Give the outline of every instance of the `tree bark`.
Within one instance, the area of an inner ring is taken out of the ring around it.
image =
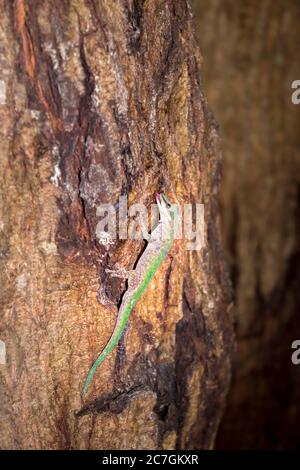
[[[224,154],[224,174],[221,191],[223,236],[233,284],[236,308],[237,338],[237,350],[233,380],[227,409],[218,434],[217,445],[222,448],[299,448],[300,386],[299,369],[291,363],[292,342],[300,336],[299,310],[300,250],[299,244],[300,182],[299,147],[300,106],[292,103],[292,82],[300,77],[300,52],[299,45],[300,3],[296,0],[250,0],[239,2],[232,0],[195,0],[194,5],[200,41],[206,66],[203,73],[209,100],[220,124]]]
[[[2,348],[0,368],[0,448],[5,449],[191,449],[212,447],[228,388],[232,339],[229,287],[220,244],[217,192],[220,179],[220,162],[216,125],[207,107],[199,77],[200,56],[194,40],[190,8],[186,1],[74,0],[17,0],[13,2],[1,0],[1,152],[1,302],[0,337]],[[120,194],[128,194],[129,203],[145,201],[149,206],[155,191],[162,191],[181,202],[205,203],[204,246],[201,251],[186,251],[182,240],[178,240],[131,316],[128,330],[116,349],[98,369],[86,399],[82,401],[80,394],[89,368],[112,334],[119,300],[126,287],[122,280],[112,278],[104,271],[117,263],[128,268],[134,267],[143,243],[130,240],[101,244],[96,235],[98,204],[117,202]],[[97,298],[100,289],[114,306],[103,306]]]

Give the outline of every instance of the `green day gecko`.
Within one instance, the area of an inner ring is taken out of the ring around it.
[[[85,382],[82,393],[82,399],[86,395],[89,385],[98,367],[113,350],[122,336],[129,317],[136,303],[145,291],[154,275],[159,268],[172,246],[174,240],[175,226],[178,221],[177,211],[173,211],[171,206],[164,195],[156,193],[156,200],[159,211],[159,222],[148,238],[148,243],[143,253],[138,261],[135,269],[127,272],[121,269],[117,271],[106,270],[116,277],[128,278],[128,288],[124,294],[122,300],[119,310],[114,330],[108,342],[94,363],[90,370]]]

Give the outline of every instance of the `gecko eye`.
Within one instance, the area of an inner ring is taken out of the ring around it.
[[[166,206],[168,207],[166,208],[170,208],[171,207],[171,203],[168,201],[167,197],[163,194],[159,195],[161,196],[161,198]]]

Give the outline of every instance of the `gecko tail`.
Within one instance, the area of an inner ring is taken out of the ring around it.
[[[84,399],[85,396],[88,390],[89,385],[96,371],[100,364],[104,361],[108,354],[112,351],[119,340],[121,335],[115,334],[117,335],[113,335],[96,360],[92,366],[86,379],[82,392],[82,398]]]
[[[82,392],[82,399],[84,399],[88,389],[90,383],[96,371],[99,366],[112,351],[120,339],[122,335],[125,328],[128,317],[132,309],[133,305],[129,305],[125,311],[125,315],[124,316],[112,335],[110,339],[94,363],[91,368],[85,382]]]

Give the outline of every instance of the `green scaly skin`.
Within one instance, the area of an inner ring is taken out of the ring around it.
[[[140,298],[148,286],[151,280],[168,253],[173,243],[174,237],[174,233],[172,229],[170,236],[170,239],[166,240],[161,249],[157,257],[150,263],[143,280],[140,285],[134,293],[131,299],[123,311],[121,319],[109,341],[99,356],[94,363],[88,374],[82,393],[82,398],[84,398],[87,392],[90,383],[98,367],[113,350],[120,339],[123,333],[130,315],[136,303]]]

